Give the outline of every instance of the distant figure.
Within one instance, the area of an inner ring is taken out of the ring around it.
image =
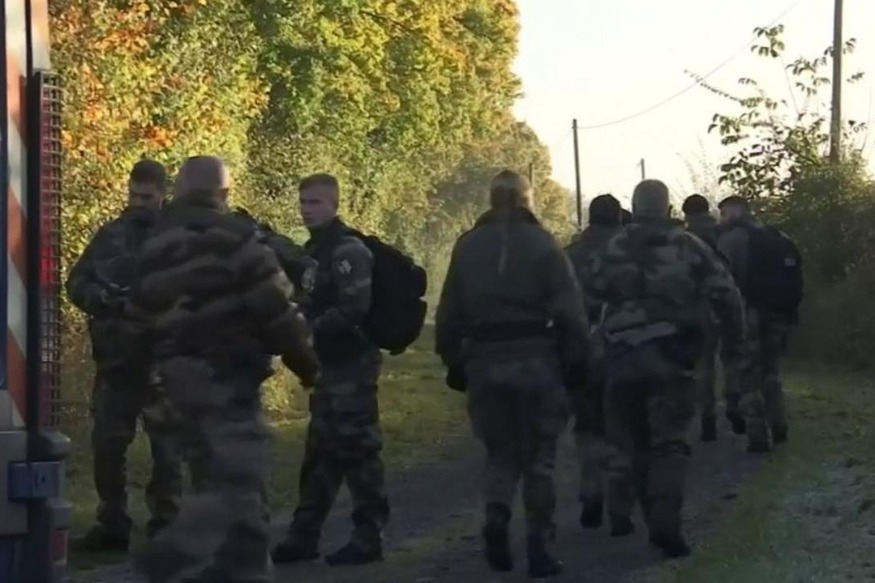
[[[531,209],[532,189],[525,177],[507,170],[494,177],[490,189],[490,209],[455,244],[436,316],[436,350],[449,370],[448,383],[457,390],[468,390],[468,408],[474,433],[486,448],[487,466],[484,489],[486,521],[483,530],[488,564],[496,571],[510,571],[513,563],[509,542],[509,521],[518,484],[522,479],[523,501],[526,510],[528,569],[533,578],[559,575],[563,566],[547,549],[555,534],[553,519],[555,504],[554,475],[557,441],[568,422],[568,396],[564,385],[582,386],[587,354],[587,324],[582,294],[568,260],[552,236],[540,225]]]
[[[585,387],[570,387],[575,423],[574,429],[580,465],[580,499],[582,506],[580,520],[583,528],[596,528],[601,525],[604,511],[604,487],[602,474],[618,453],[615,448],[608,445],[604,439],[603,397],[605,380],[604,361],[604,344],[600,329],[601,315],[604,304],[584,293],[583,298],[590,324],[590,359]],[[589,279],[589,267],[595,254],[602,252],[607,242],[621,230],[621,207],[619,201],[611,195],[601,195],[592,200],[589,207],[589,225],[566,250],[581,285]]]
[[[798,323],[798,311],[803,295],[802,259],[796,246],[788,236],[777,229],[763,224],[754,217],[746,200],[738,196],[732,196],[723,200],[719,205],[724,226],[718,247],[729,262],[732,272],[745,300],[749,327],[749,344],[745,359],[730,361],[727,378],[727,409],[729,414],[731,401],[738,406],[732,413],[735,417],[743,415],[748,437],[748,449],[753,452],[768,452],[774,443],[787,441],[788,427],[784,397],[780,377],[780,364],[791,329]]]
[[[710,301],[706,299],[702,306],[702,315],[705,325],[705,333],[702,358],[699,364],[697,374],[699,397],[701,432],[701,440],[705,442],[715,441],[717,437],[716,422],[716,363],[719,344],[719,325],[716,315],[710,305]],[[711,215],[709,201],[699,194],[693,194],[684,201],[682,208],[688,231],[694,234],[716,251],[719,233],[719,226],[716,218]]]
[[[153,459],[152,475],[146,487],[146,502],[151,516],[146,526],[146,534],[150,539],[177,516],[182,489],[181,457],[176,443],[163,423],[163,415],[156,405],[157,396],[149,384],[149,354],[126,341],[122,326],[123,308],[133,283],[132,274],[143,244],[155,221],[166,190],[167,180],[165,168],[154,160],[142,159],[133,166],[128,182],[128,204],[120,216],[100,228],[69,272],[66,288],[71,302],[86,314],[96,372],[92,398],[94,470],[94,485],[100,501],[97,512],[97,524],[82,538],[73,542],[73,549],[84,551],[128,551],[132,521],[127,511],[126,470],[126,452],[136,436],[138,418],[142,416]]]
[[[671,557],[685,556],[691,552],[680,527],[690,449],[687,437],[695,409],[694,369],[701,356],[704,332],[701,311],[702,302],[709,299],[724,329],[728,347],[739,347],[744,337],[744,317],[741,297],[725,266],[705,243],[685,231],[682,222],[670,219],[669,190],[661,181],[645,180],[633,192],[633,222],[608,242],[603,252],[594,256],[585,285],[591,295],[606,304],[603,320],[607,382],[605,401],[607,439],[624,454],[617,461],[631,464],[612,467],[609,509],[613,525],[628,524],[627,532],[632,532],[631,516],[636,496],[640,500],[649,531],[650,542]]]
[[[125,311],[134,323],[129,333],[148,344],[155,360],[153,382],[175,413],[186,456],[199,475],[195,496],[185,499],[179,517],[148,545],[134,562],[152,583],[168,583],[188,574],[190,583],[245,583],[273,581],[264,499],[269,462],[268,433],[261,411],[261,383],[273,373],[263,354],[281,355],[283,361],[308,387],[319,381],[319,366],[305,319],[290,298],[295,292],[273,253],[260,240],[250,221],[230,213],[226,204],[231,180],[222,160],[208,155],[186,159],[176,179],[174,196],[144,244],[139,263],[139,279]]]

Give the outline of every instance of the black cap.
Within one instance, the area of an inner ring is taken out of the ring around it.
[[[710,209],[710,204],[706,198],[699,194],[694,194],[686,198],[682,206],[682,210],[686,215],[708,213]]]
[[[592,199],[589,206],[589,223],[595,225],[612,226],[616,226],[620,224],[620,218],[621,206],[618,200],[610,194],[603,194]]]

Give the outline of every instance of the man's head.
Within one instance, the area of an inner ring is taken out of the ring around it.
[[[649,179],[641,182],[634,189],[632,200],[632,214],[636,217],[659,219],[668,218],[670,215],[670,204],[668,187],[663,182],[656,180]]]
[[[178,173],[174,186],[174,197],[178,199],[191,198],[198,198],[212,200],[226,206],[231,183],[229,170],[221,158],[214,156],[204,156],[192,156],[185,160]]]
[[[299,184],[300,213],[305,226],[310,229],[321,227],[331,222],[338,216],[340,187],[337,178],[330,174],[320,173],[305,177]]]
[[[708,200],[700,194],[694,194],[686,198],[682,206],[682,211],[686,216],[704,214],[710,213],[710,206]]]
[[[155,209],[159,208],[166,192],[167,182],[167,173],[163,165],[156,161],[149,159],[140,159],[133,167],[130,173],[128,184],[128,206],[140,208]]]
[[[514,208],[524,208],[533,211],[533,190],[531,184],[522,174],[509,170],[505,170],[495,175],[491,182],[489,197],[490,205],[493,210],[506,210]]]
[[[621,224],[622,212],[620,202],[610,194],[603,194],[592,199],[589,206],[589,225],[612,226],[618,226]]]
[[[718,205],[720,212],[722,222],[727,222],[732,220],[744,218],[750,214],[750,207],[747,200],[740,196],[732,195],[722,200]]]

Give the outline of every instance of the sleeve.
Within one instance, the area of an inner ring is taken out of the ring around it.
[[[362,323],[370,310],[372,299],[372,283],[373,255],[361,241],[352,237],[345,237],[338,245],[332,256],[330,270],[337,289],[337,303],[313,321],[313,328],[317,335],[329,337],[352,330]]]
[[[458,241],[452,252],[450,262],[441,293],[435,316],[435,351],[441,358],[445,365],[450,366],[458,363],[461,354],[462,336],[462,318],[459,288],[458,265]]]
[[[698,240],[692,241],[700,253],[705,267],[704,284],[705,294],[720,322],[722,333],[728,344],[736,348],[740,347],[746,337],[746,323],[744,303],[738,287],[734,279],[719,256],[710,247]]]
[[[587,360],[588,348],[588,321],[583,300],[583,293],[572,266],[566,255],[554,242],[544,259],[545,275],[549,311],[560,332],[561,350],[563,361],[568,368],[584,368]]]
[[[749,271],[749,239],[750,235],[745,231],[743,227],[735,227],[718,239],[718,251],[729,264],[732,277],[740,286],[746,281]]]
[[[67,294],[71,302],[78,308],[90,316],[101,316],[105,304],[101,296],[104,287],[98,279],[95,267],[95,253],[100,246],[106,243],[107,233],[102,228],[97,233],[71,268],[65,285]]]
[[[239,253],[249,264],[240,278],[244,306],[250,318],[252,330],[260,337],[266,351],[281,356],[284,363],[306,386],[312,386],[319,374],[319,362],[314,349],[311,330],[297,305],[291,299],[294,293],[294,287],[282,269],[274,253],[260,242],[254,234],[243,246]]]

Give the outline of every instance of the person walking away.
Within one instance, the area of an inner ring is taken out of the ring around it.
[[[468,409],[475,436],[485,445],[487,461],[484,489],[486,560],[494,571],[510,571],[514,566],[509,544],[509,522],[518,482],[522,481],[523,501],[526,509],[528,570],[532,577],[557,576],[564,566],[548,549],[555,537],[553,515],[555,508],[554,474],[557,440],[568,423],[568,396],[564,385],[582,386],[587,357],[587,321],[580,288],[567,258],[552,236],[541,226],[532,211],[532,189],[526,178],[514,172],[504,171],[493,178],[490,189],[490,210],[480,217],[473,229],[460,237],[454,248],[436,315],[436,350],[448,369],[448,378],[456,389],[467,389]]]
[[[697,381],[699,396],[701,440],[705,442],[713,442],[717,439],[716,418],[716,365],[719,346],[719,323],[707,299],[702,305],[702,314],[705,324],[705,332],[702,358],[697,368]],[[682,208],[688,231],[698,237],[716,252],[719,233],[719,226],[716,218],[711,215],[709,201],[700,194],[694,194],[685,199]]]
[[[768,452],[775,443],[786,442],[788,434],[787,414],[780,374],[780,362],[786,350],[789,335],[799,320],[799,306],[803,297],[804,280],[802,270],[802,258],[795,244],[786,234],[771,226],[765,225],[754,216],[747,201],[740,196],[730,196],[718,204],[724,228],[718,244],[721,251],[728,261],[745,301],[750,332],[745,358],[737,360],[731,367],[731,391],[746,425],[749,452]]]
[[[146,502],[151,516],[146,527],[147,536],[151,538],[176,517],[182,490],[181,456],[171,429],[167,427],[167,414],[162,410],[149,383],[149,355],[126,343],[121,327],[122,309],[131,285],[134,265],[149,231],[155,221],[165,193],[167,180],[165,168],[157,161],[142,159],[134,165],[129,176],[127,205],[120,216],[100,228],[71,269],[65,286],[71,302],[86,314],[96,372],[91,405],[94,484],[99,501],[96,525],[71,545],[75,551],[128,551],[132,524],[127,508],[126,469],[126,453],[136,434],[138,418],[142,417],[150,445],[153,463],[151,477],[146,488]]]
[[[386,494],[377,390],[382,358],[380,350],[363,331],[363,325],[372,305],[373,254],[358,236],[354,235],[338,215],[340,191],[338,180],[329,174],[316,174],[303,179],[299,186],[302,220],[312,236],[304,247],[318,262],[316,282],[306,311],[314,332],[316,349],[324,368],[323,378],[310,396],[310,420],[300,478],[299,500],[287,537],[272,551],[275,563],[288,563],[318,558],[322,526],[345,479],[353,500],[353,531],[349,543],[325,558],[329,565],[358,565],[382,560],[382,531],[389,518],[389,506]]]
[[[604,491],[603,472],[619,453],[604,440],[603,398],[605,377],[604,370],[604,347],[599,326],[603,304],[584,294],[583,298],[590,325],[590,356],[585,387],[569,387],[575,419],[574,430],[580,468],[580,492],[579,497],[582,507],[580,522],[584,528],[598,528],[602,522],[604,511]],[[593,255],[600,252],[608,241],[622,229],[620,201],[610,195],[599,195],[592,200],[589,207],[589,225],[565,250],[581,283],[589,278],[588,269]]]
[[[708,297],[720,320],[728,346],[739,347],[744,337],[744,315],[740,295],[726,268],[707,245],[684,229],[682,222],[670,219],[669,191],[661,181],[645,180],[633,192],[633,222],[608,242],[603,252],[593,257],[587,291],[606,304],[603,319],[607,381],[605,405],[607,439],[624,454],[621,459],[631,461],[631,468],[612,467],[609,503],[612,522],[629,521],[636,497],[640,500],[652,544],[671,557],[686,556],[691,551],[682,533],[681,520],[687,468],[691,451],[687,438],[695,407],[694,367],[700,358],[704,333],[700,305]]]
[[[272,252],[262,241],[250,222],[229,212],[227,205],[231,178],[221,158],[197,155],[184,161],[175,182],[174,196],[145,243],[138,266],[139,282],[125,308],[131,324],[127,333],[148,346],[154,359],[154,383],[176,417],[186,457],[200,473],[199,486],[193,496],[184,499],[179,517],[136,556],[135,567],[153,583],[268,583],[274,581],[269,552],[269,533],[264,511],[265,480],[269,462],[268,435],[261,409],[260,385],[272,372],[263,355],[279,355],[306,388],[319,381],[320,369],[305,319],[291,299],[295,291]]]

